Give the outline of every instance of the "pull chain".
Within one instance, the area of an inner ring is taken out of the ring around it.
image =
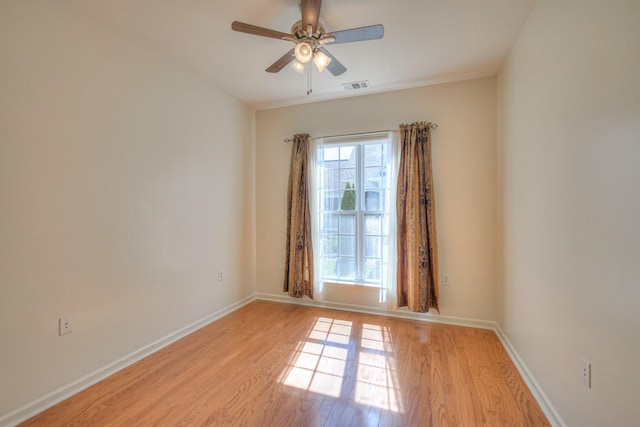
[[[308,67],[308,86],[307,93],[305,94],[310,95],[312,92],[312,66],[311,62],[309,62]]]

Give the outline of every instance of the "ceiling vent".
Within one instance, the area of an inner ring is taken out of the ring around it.
[[[344,88],[349,91],[351,90],[364,89],[369,87],[369,82],[367,81],[358,81],[360,82],[355,82],[347,83],[343,84]]]

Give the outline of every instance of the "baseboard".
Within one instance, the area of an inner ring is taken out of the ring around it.
[[[495,328],[495,321],[481,320],[428,313],[420,313],[412,312],[406,309],[390,310],[380,308],[339,303],[312,300],[305,298],[294,298],[284,294],[280,295],[276,294],[256,293],[256,299],[293,304],[319,307],[370,314],[429,322],[494,330]]]
[[[495,329],[496,334],[527,385],[546,416],[551,425],[555,427],[568,427],[536,380],[507,337],[498,324],[496,322]]]
[[[143,347],[101,368],[42,397],[0,417],[0,426],[13,426],[30,418],[56,404],[87,388],[142,359],[207,325],[220,318],[255,300],[256,296],[254,294],[215,312]]]
[[[123,357],[83,377],[13,411],[0,417],[0,426],[10,427],[22,422],[100,381],[224,316],[257,299],[284,303],[319,307],[422,321],[493,330],[496,334],[530,390],[551,424],[558,427],[566,427],[565,423],[512,345],[498,324],[492,321],[464,318],[426,313],[418,313],[402,310],[390,310],[347,304],[314,301],[306,299],[292,298],[286,295],[256,293],[211,314]]]

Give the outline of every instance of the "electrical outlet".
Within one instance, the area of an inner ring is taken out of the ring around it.
[[[60,336],[71,333],[73,330],[73,324],[71,316],[66,316],[59,318],[59,334]]]
[[[451,275],[448,273],[443,273],[443,277],[442,284],[444,286],[450,286],[451,284]]]
[[[220,269],[218,269],[218,281],[224,281],[224,270]]]
[[[583,384],[584,384],[586,388],[591,388],[591,364],[587,359],[583,358],[582,361],[582,365],[583,375],[582,373],[583,380]]]

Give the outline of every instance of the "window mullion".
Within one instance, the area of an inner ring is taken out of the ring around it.
[[[364,150],[362,144],[357,144],[357,183],[356,212],[357,218],[356,227],[357,225],[356,247],[357,281],[362,282],[364,275],[363,271],[364,259],[363,255],[364,253],[364,218],[363,214],[364,194]]]

